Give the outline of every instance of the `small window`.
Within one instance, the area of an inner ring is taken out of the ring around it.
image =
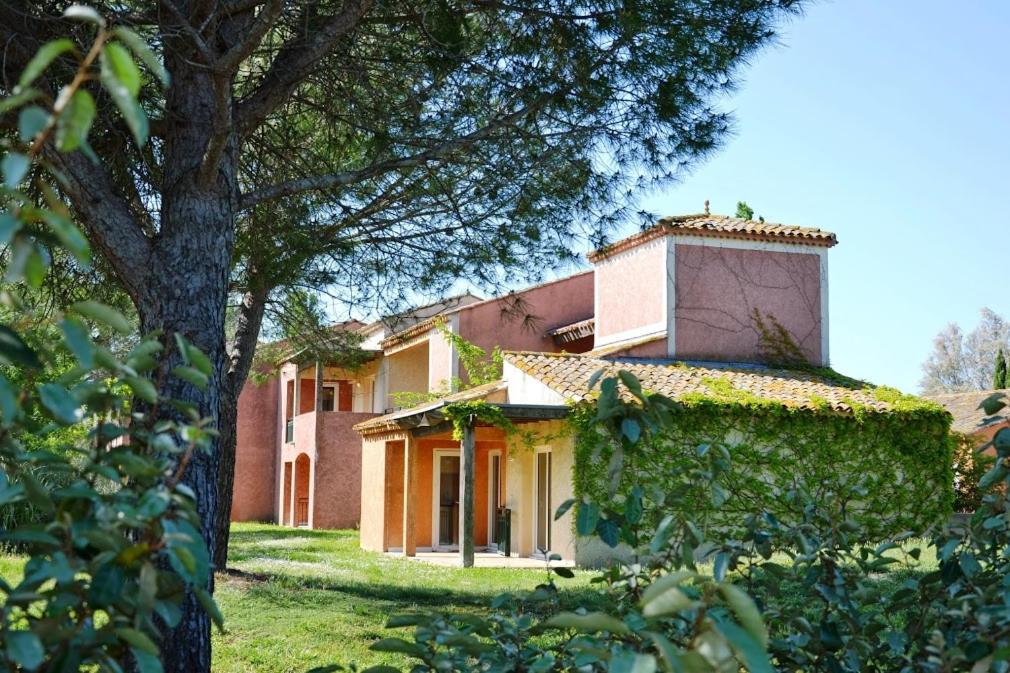
[[[337,407],[337,384],[324,384],[322,391],[322,398],[321,411],[335,411]]]

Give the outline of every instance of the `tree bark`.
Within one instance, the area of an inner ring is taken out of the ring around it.
[[[238,400],[251,368],[260,331],[269,290],[264,287],[257,287],[244,294],[239,311],[238,322],[229,357],[230,365],[227,381],[222,396],[221,416],[218,443],[220,456],[219,475],[220,502],[215,527],[217,544],[213,557],[214,566],[221,571],[227,567],[228,546],[230,541],[230,526],[237,446],[237,422]]]

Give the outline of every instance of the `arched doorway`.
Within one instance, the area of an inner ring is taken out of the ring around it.
[[[309,493],[311,461],[307,454],[302,453],[295,459],[295,494],[294,503],[295,505],[293,526],[309,526]]]

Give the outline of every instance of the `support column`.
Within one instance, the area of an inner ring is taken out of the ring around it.
[[[316,412],[322,412],[322,407],[323,374],[324,370],[323,363],[318,360],[315,363],[315,403],[314,408]]]
[[[408,432],[404,444],[403,487],[403,519],[402,526],[403,538],[402,549],[405,557],[416,557],[416,532],[417,490],[416,486],[417,476],[418,449],[417,440]]]
[[[301,367],[296,364],[295,369],[294,387],[293,392],[294,396],[292,418],[296,417],[300,414],[301,400]]]
[[[471,417],[464,428],[460,456],[460,520],[459,524],[460,546],[460,559],[462,567],[472,567],[474,563],[474,520],[475,442],[475,434]]]

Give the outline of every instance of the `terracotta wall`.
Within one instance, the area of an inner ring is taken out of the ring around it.
[[[595,346],[599,347],[650,332],[666,330],[666,292],[667,280],[666,276],[668,240],[662,237],[598,262],[595,268],[596,297],[595,318]]]
[[[259,385],[250,381],[245,384],[238,400],[235,479],[231,517],[233,521],[268,521],[273,519],[277,463],[277,454],[279,402],[279,381],[275,377]]]
[[[313,524],[315,528],[358,528],[361,519],[362,457],[362,443],[360,435],[352,429],[354,425],[375,417],[372,413],[323,412],[318,414],[318,422],[316,432],[316,457],[313,508]]]
[[[676,308],[675,338],[677,358],[761,361],[758,330],[753,317],[754,308],[773,316],[789,331],[811,362],[821,364],[820,258],[817,254],[738,249],[680,244],[675,246]]]
[[[548,330],[576,322],[594,316],[594,275],[590,271],[541,285],[521,293],[524,309],[531,317],[531,323],[525,325],[521,316],[517,318],[504,313],[513,305],[508,299],[483,302],[463,309],[458,315],[458,333],[471,342],[489,352],[499,345],[506,350],[521,350],[555,352],[560,350],[552,338],[545,335]]]

